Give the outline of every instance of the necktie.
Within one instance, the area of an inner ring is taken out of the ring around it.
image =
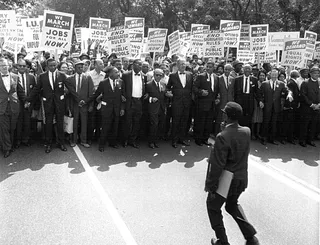
[[[246,78],[245,85],[245,89],[244,93],[247,93],[248,85],[248,78]]]
[[[113,82],[113,92],[115,90],[116,84],[114,79]]]
[[[22,76],[22,81],[23,87],[25,91],[26,96],[27,94],[27,88],[25,83],[24,74],[20,75]]]
[[[158,85],[159,92],[161,92],[160,82],[157,83]]]
[[[81,87],[81,83],[80,85],[81,81],[81,76],[82,75],[78,74],[78,81],[77,92],[79,92]]]
[[[140,76],[140,73],[135,73],[135,76]]]
[[[212,92],[214,92],[214,79],[212,79],[212,73],[210,76],[211,86]]]
[[[54,78],[54,73],[52,71],[52,82],[51,86],[52,84],[52,89],[54,89],[54,81],[55,83]]]
[[[228,90],[228,77],[226,77],[226,87]]]

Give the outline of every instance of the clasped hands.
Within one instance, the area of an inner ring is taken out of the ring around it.
[[[320,110],[320,103],[318,104],[312,104],[310,107],[314,110]]]
[[[81,107],[85,105],[87,103],[83,100],[81,100],[78,105],[80,106],[78,107]]]

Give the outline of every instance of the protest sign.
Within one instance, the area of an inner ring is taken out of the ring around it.
[[[204,57],[223,57],[224,55],[224,33],[219,30],[209,30],[207,34],[204,35]]]
[[[88,28],[82,28],[81,26],[81,50],[85,51],[85,53],[87,49],[88,51],[89,46],[90,32],[92,31]]]
[[[75,29],[75,33],[76,41],[77,43],[81,43],[81,29],[83,28],[75,28],[74,31]]]
[[[172,33],[169,35],[168,36],[168,41],[171,54],[171,55],[178,54],[180,51],[180,45],[179,32],[177,29],[176,31]]]
[[[314,59],[318,59],[319,61],[320,57],[320,42],[316,42],[314,55]]]
[[[90,36],[88,37],[92,40],[91,41],[100,43],[103,47],[104,46],[106,45],[107,35],[107,31],[111,26],[111,19],[106,19],[100,18],[90,17],[89,22]]]
[[[192,24],[191,27],[191,33],[189,51],[188,49],[188,54],[196,54],[198,55],[203,56],[204,38],[205,34],[210,30],[210,26],[208,25],[196,24]]]
[[[22,25],[24,32],[24,39],[26,47],[26,49],[28,52],[33,51],[41,51],[40,44],[41,32],[41,21],[44,19],[40,18],[29,18],[27,19],[22,19]]]
[[[305,55],[305,59],[308,60],[312,60],[314,51],[315,50],[315,46],[317,38],[317,33],[309,31],[305,31],[304,39],[305,38],[309,40],[307,44]]]
[[[143,41],[144,37],[143,38],[143,33],[129,33],[130,47],[130,56],[128,57],[135,59],[139,59],[141,56],[142,49],[143,45]]]
[[[253,54],[250,50],[250,41],[240,41],[239,44],[239,46],[237,50],[237,60],[240,62],[245,63],[243,64],[250,63],[254,63],[255,58],[254,53]]]
[[[268,39],[267,40],[268,34],[268,29],[269,25],[267,24],[263,24],[265,25],[251,25],[250,28],[250,44],[251,52],[259,52],[257,53],[265,52],[267,51]]]
[[[74,20],[74,15],[72,14],[60,12],[45,10],[44,13],[44,19],[42,35],[41,40],[41,47],[48,49],[61,50],[70,50],[72,41],[73,24]]]
[[[233,47],[237,48],[239,44],[240,38],[241,25],[241,21],[223,20],[221,20],[220,23],[220,30],[224,32],[224,47]]]
[[[144,35],[144,30],[145,20],[144,18],[130,17],[125,17],[125,22],[124,24],[127,29],[129,29],[129,34],[134,33],[143,33]]]
[[[124,27],[126,26],[115,26],[117,27],[112,27],[108,30],[107,35],[107,39],[108,47],[110,51],[110,53],[114,53],[119,57],[128,57],[130,54],[130,47],[129,30]]]
[[[269,32],[268,35],[268,51],[272,51],[281,50],[283,49],[284,41],[286,39],[295,39],[300,37],[300,33],[298,32]]]
[[[306,47],[307,47],[308,39],[303,39],[297,38],[299,39],[288,39],[290,40],[285,39],[284,44],[284,48],[282,53],[281,64],[285,66],[294,66],[302,68],[306,67],[306,60],[304,59],[305,55]]]
[[[165,43],[167,34],[167,29],[157,28],[149,28],[148,31],[148,37],[147,41],[146,48],[145,52],[163,52],[164,50]]]
[[[241,24],[240,39],[240,41],[250,41],[250,24]]]

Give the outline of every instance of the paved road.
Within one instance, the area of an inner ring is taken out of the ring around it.
[[[209,244],[213,233],[210,227],[205,206],[206,194],[203,190],[207,164],[206,161],[210,151],[208,147],[191,146],[174,149],[167,143],[163,143],[160,149],[152,150],[142,145],[140,150],[129,148],[116,150],[108,148],[101,154],[95,146],[89,149],[76,148],[77,153],[69,147],[67,154],[57,149],[47,155],[41,146],[35,145],[30,148],[21,148],[8,159],[0,159],[0,245],[15,244],[58,244],[109,245],[127,244],[150,245],[196,245]],[[265,146],[253,141],[249,165],[249,187],[240,200],[248,218],[256,227],[261,244],[272,245],[315,245],[319,244],[320,198],[319,182],[320,172],[320,148],[308,148],[304,149],[299,146]],[[224,212],[224,218],[231,244],[235,245],[244,244],[244,240],[231,216]]]

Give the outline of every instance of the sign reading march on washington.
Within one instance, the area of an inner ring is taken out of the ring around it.
[[[147,44],[145,52],[163,52],[166,40],[167,32],[168,31],[167,29],[157,28],[149,28],[148,31],[148,35]]]
[[[42,47],[48,49],[70,50],[72,41],[73,24],[74,20],[74,15],[72,14],[60,12],[53,11],[49,11],[45,10],[44,13],[44,19],[42,35],[41,44]]]
[[[307,47],[308,39],[304,39],[298,38],[300,39],[295,39],[285,40],[284,44],[284,48],[282,54],[281,64],[284,66],[294,66],[302,68],[306,66],[306,60],[304,59],[305,55],[306,47]]]
[[[268,29],[269,25],[268,24],[265,24],[261,25],[251,25],[250,28],[250,44],[251,52],[258,53],[265,52],[267,51],[268,39]]]
[[[225,20],[221,20],[220,23],[220,30],[224,32],[224,47],[230,47],[237,48],[239,44],[241,27],[241,21]]]

